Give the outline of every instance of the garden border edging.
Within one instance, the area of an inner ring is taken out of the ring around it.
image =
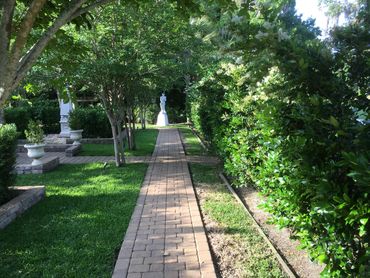
[[[14,198],[0,207],[0,230],[3,229],[7,226],[19,216],[22,214],[45,197],[45,186],[21,186],[23,187],[16,186],[11,189],[22,191],[24,191]]]

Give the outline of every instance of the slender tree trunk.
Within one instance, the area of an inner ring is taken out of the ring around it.
[[[143,129],[147,128],[145,126],[144,109],[145,108],[141,108],[140,111],[141,128]]]
[[[133,150],[136,150],[136,141],[135,137],[136,133],[135,135],[136,131],[136,117],[134,112],[132,108],[131,110],[132,118],[132,124],[133,128],[132,132],[132,136]]]
[[[119,123],[117,127],[119,140],[119,148],[120,156],[122,164],[125,164],[126,162],[124,151],[124,135],[122,129],[121,123]]]
[[[4,109],[2,108],[0,108],[0,124],[5,124],[4,111]]]

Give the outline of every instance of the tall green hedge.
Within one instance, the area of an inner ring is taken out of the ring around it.
[[[217,66],[208,69],[201,80],[193,85],[188,99],[191,109],[191,118],[197,129],[211,142],[225,162],[225,170],[233,178],[235,186],[255,186],[266,196],[265,209],[273,215],[275,223],[282,227],[289,227],[314,259],[327,265],[322,274],[334,277],[370,277],[370,124],[368,86],[370,78],[370,58],[368,54],[368,28],[357,25],[337,29],[330,46],[318,40],[310,30],[291,18],[282,18],[280,23],[290,35],[289,40],[278,40],[270,33],[257,40],[258,49],[244,49],[243,63],[224,60]]]
[[[60,110],[57,102],[45,100],[46,101],[35,101],[32,105],[28,104],[24,104],[18,107],[8,107],[4,109],[4,114],[6,123],[13,123],[16,125],[21,137],[25,138],[24,132],[30,120],[38,120],[42,121],[45,134],[56,134],[60,133]],[[97,137],[104,138],[108,138],[112,137],[109,121],[103,109],[99,107],[87,107],[85,108],[78,108],[79,112],[80,120],[84,130],[83,137],[95,138]]]
[[[58,102],[46,100],[38,100],[31,104],[25,103],[17,107],[8,107],[4,109],[4,115],[6,123],[14,123],[17,127],[17,129],[20,133],[22,138],[26,138],[24,132],[27,127],[28,123],[31,119],[36,120],[40,120],[43,124],[43,128],[46,134],[55,134],[60,132],[60,123],[59,125],[60,115]]]
[[[103,108],[97,107],[89,107],[85,108],[79,107],[73,112],[78,116],[79,120],[79,124],[83,130],[83,137],[88,138],[111,138],[112,136],[111,128],[109,122],[109,121]]]
[[[7,124],[5,125],[0,125],[0,186],[0,204],[1,204],[8,200],[9,194],[8,187],[14,185],[15,179],[15,174],[12,172],[14,168],[16,161],[16,152],[17,132],[15,124]]]

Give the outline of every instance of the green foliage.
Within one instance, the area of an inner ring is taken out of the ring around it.
[[[188,99],[193,122],[206,139],[211,142],[224,159],[226,171],[235,178],[235,186],[254,185],[267,197],[265,207],[274,217],[273,222],[282,227],[290,227],[312,258],[328,265],[322,274],[333,277],[352,276],[367,277],[370,273],[370,225],[369,178],[370,144],[369,103],[368,90],[370,61],[368,51],[368,12],[361,12],[357,21],[351,26],[335,29],[331,46],[315,38],[319,34],[309,23],[300,21],[287,5],[280,14],[276,8],[266,11],[263,6],[250,13],[253,20],[235,23],[226,15],[222,18],[231,33],[229,37],[239,37],[238,41],[222,45],[236,54],[224,58],[217,66],[210,66],[203,72],[203,78],[192,86]],[[335,47],[335,53],[331,52],[331,47]],[[249,36],[244,38],[243,31]]]
[[[71,130],[80,130],[84,128],[84,123],[83,118],[84,114],[85,114],[83,110],[79,108],[77,108],[75,109],[69,113],[68,123]]]
[[[113,267],[117,257],[117,252],[122,244],[122,237],[127,228],[138,197],[147,166],[143,164],[129,164],[122,169],[109,164],[105,168],[101,162],[96,164],[62,165],[50,173],[17,176],[17,185],[46,185],[47,197],[0,232],[0,272],[12,277],[17,276],[40,277],[111,277]]]
[[[101,107],[89,107],[85,108],[79,107],[72,111],[69,115],[69,124],[72,130],[76,130],[83,129],[85,138],[111,138],[112,136],[110,125],[107,117],[104,111]]]
[[[30,120],[28,124],[27,128],[25,131],[25,135],[28,142],[32,144],[39,144],[43,143],[44,137],[43,125],[41,121],[37,120],[38,121]]]
[[[32,104],[24,103],[18,106],[5,108],[4,111],[5,121],[8,123],[13,123],[17,126],[17,130],[20,132],[20,136],[24,138],[24,132],[27,127],[28,122],[32,119],[35,120],[39,120],[43,123],[43,127],[46,134],[54,134],[60,132],[60,126],[59,122],[60,118],[58,102],[54,102],[46,100],[36,100]]]
[[[1,176],[0,183],[0,205],[4,203],[4,202],[8,200],[9,193],[8,188],[14,185],[15,179],[15,175],[13,171],[16,161],[16,154],[17,136],[18,138],[16,127],[14,124],[7,124],[5,125],[0,125],[0,178]]]

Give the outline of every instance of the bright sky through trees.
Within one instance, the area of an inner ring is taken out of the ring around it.
[[[296,0],[296,5],[297,13],[303,15],[303,19],[307,19],[311,17],[311,18],[316,19],[315,24],[317,26],[323,31],[325,31],[327,23],[327,16],[325,15],[325,11],[320,9],[319,5],[318,0],[308,0],[310,1],[304,0]]]

